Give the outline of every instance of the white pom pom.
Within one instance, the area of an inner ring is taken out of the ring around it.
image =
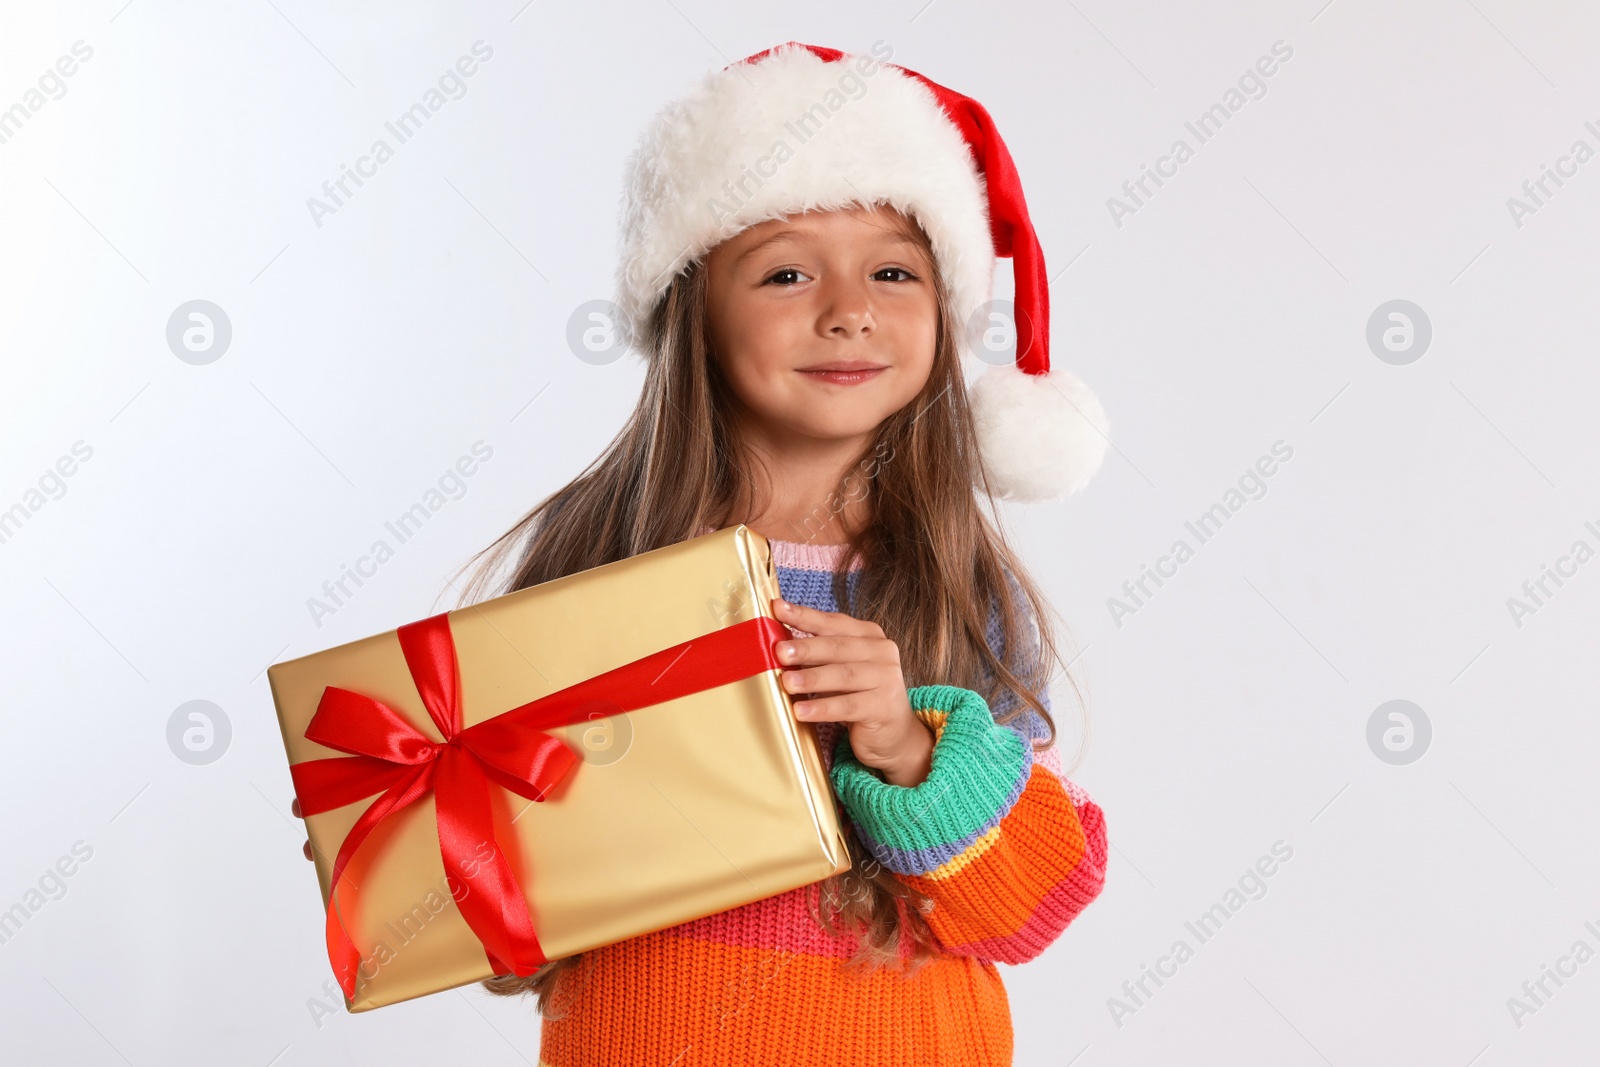
[[[1100,468],[1108,445],[1108,421],[1098,398],[1078,377],[1059,368],[1044,376],[1028,374],[1011,362],[985,371],[971,386],[970,395],[983,464],[995,493],[1006,500],[1037,501],[1063,498],[1081,489]]]

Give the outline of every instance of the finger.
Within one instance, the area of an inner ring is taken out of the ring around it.
[[[312,846],[309,840],[308,840],[303,843],[302,853],[308,861],[313,859],[313,853]]]
[[[834,635],[790,639],[776,643],[775,651],[778,661],[786,667],[842,662],[862,662],[899,663],[898,652],[887,639],[867,636]]]
[[[892,682],[889,665],[869,662],[830,662],[800,670],[786,670],[779,677],[784,690],[793,695],[812,693],[855,693],[878,689],[889,689]]]
[[[813,634],[854,634],[863,635],[871,631],[875,624],[856,619],[846,614],[826,611],[785,601],[781,598],[774,598],[773,603],[774,612],[779,620]]]
[[[299,818],[303,818],[299,800],[296,796],[291,803],[291,811],[294,817]]]
[[[823,721],[860,722],[870,713],[866,699],[868,694],[848,693],[812,697],[794,704],[795,715],[799,718],[809,722]]]

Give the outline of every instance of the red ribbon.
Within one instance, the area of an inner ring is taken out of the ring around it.
[[[387,818],[434,791],[440,850],[452,893],[469,886],[456,900],[461,914],[480,942],[497,974],[531,975],[547,959],[538,940],[523,889],[500,848],[485,862],[479,849],[494,840],[490,782],[534,801],[543,801],[580,760],[564,742],[544,731],[589,719],[598,702],[607,715],[643,708],[737,681],[779,667],[773,653],[773,641],[789,636],[782,624],[764,615],[662,650],[463,729],[458,664],[447,613],[399,627],[397,632],[411,676],[443,743],[433,741],[380,701],[328,685],[304,736],[311,741],[353,755],[306,761],[290,766],[303,816],[329,811],[381,792],[352,827],[338,851],[331,874],[325,933],[330,961],[346,998],[353,998],[360,955],[336,908],[336,895],[347,866],[367,837]]]

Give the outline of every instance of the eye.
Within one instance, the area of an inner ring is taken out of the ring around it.
[[[806,280],[807,276],[795,268],[783,268],[767,278],[765,284],[776,284],[782,286],[794,285],[802,280]]]
[[[901,281],[916,280],[916,275],[903,267],[886,267],[874,273],[873,277],[880,280],[895,282]],[[900,277],[881,277],[885,275],[897,275]]]

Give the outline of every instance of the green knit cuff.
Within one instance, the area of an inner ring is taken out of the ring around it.
[[[995,723],[987,703],[977,692],[949,685],[929,685],[907,690],[914,713],[936,733],[931,769],[926,779],[915,787],[892,786],[854,757],[847,730],[841,730],[829,776],[850,818],[872,854],[889,869],[907,874],[928,874],[965,850],[974,840],[992,831],[1013,807],[1032,770],[1033,749],[1018,732]]]

